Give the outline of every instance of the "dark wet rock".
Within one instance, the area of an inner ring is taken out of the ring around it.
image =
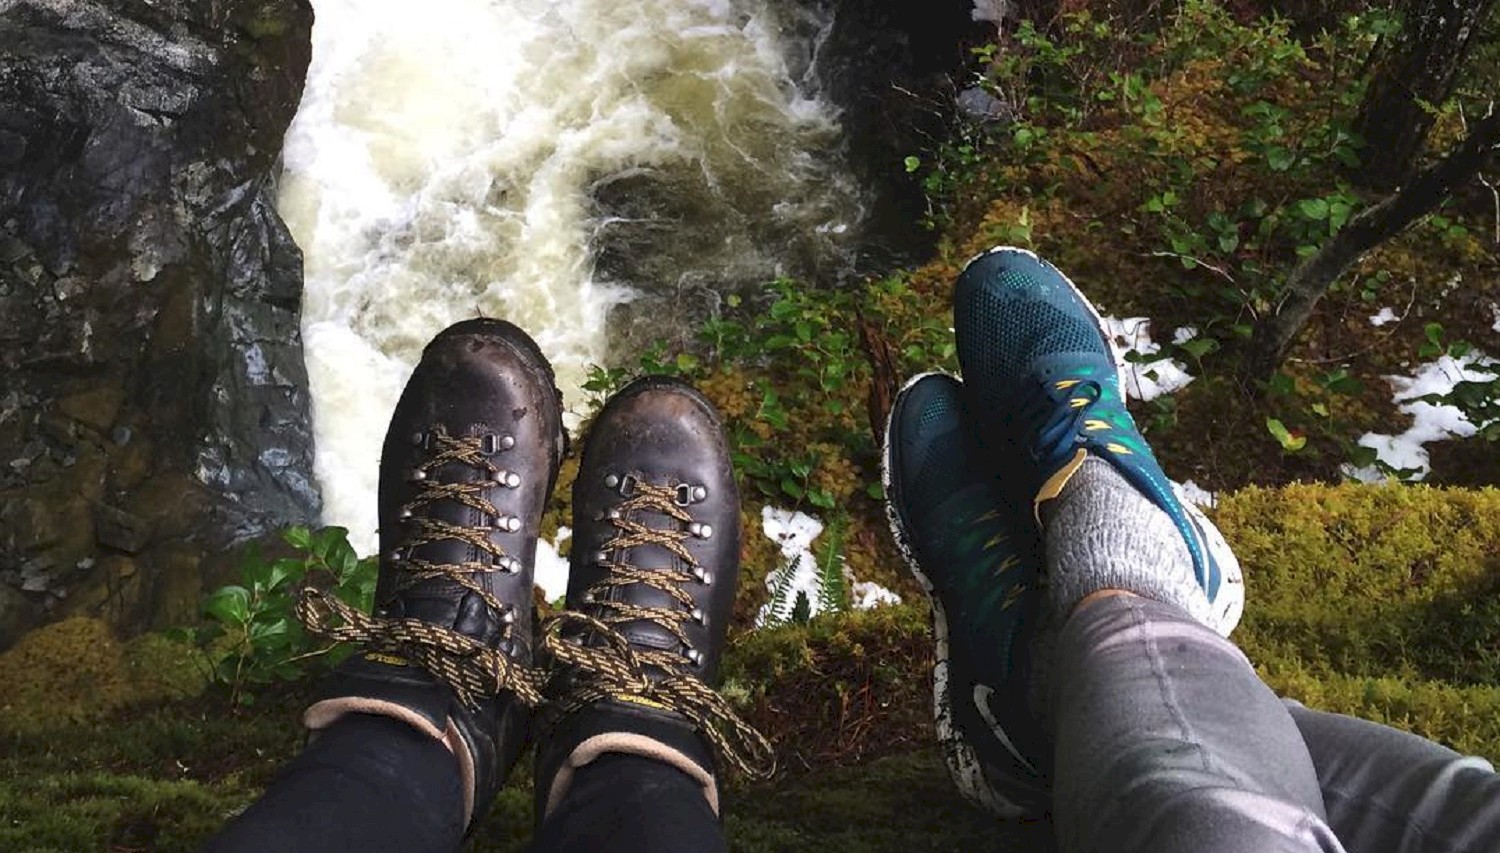
[[[0,583],[0,651],[7,649],[23,634],[38,623],[40,614],[35,606],[27,596],[10,586]]]
[[[312,478],[312,443],[297,315],[302,287],[300,253],[270,204],[281,139],[298,103],[310,53],[311,8],[305,0],[19,0],[0,4],[0,372],[0,598],[0,646],[4,646],[7,609],[55,616],[91,608],[127,632],[195,611],[201,582],[194,568],[274,526],[316,518],[320,500]]]

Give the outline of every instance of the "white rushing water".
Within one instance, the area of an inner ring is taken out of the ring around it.
[[[349,527],[356,547],[367,553],[375,547],[377,462],[387,419],[425,341],[448,324],[480,314],[510,319],[533,335],[554,364],[571,409],[588,364],[606,361],[609,310],[639,293],[668,305],[693,300],[711,306],[724,277],[744,285],[787,271],[816,275],[820,258],[837,253],[862,216],[858,193],[839,164],[837,123],[830,107],[798,89],[764,0],[315,0],[314,56],[303,104],[288,136],[279,208],[305,254],[304,336],[326,522]],[[597,263],[612,238],[624,274]],[[668,199],[660,218],[632,200]],[[666,256],[668,263],[631,263],[632,252]],[[649,272],[653,281],[626,281],[632,270]],[[616,211],[598,200],[614,188]],[[788,271],[792,256],[813,261]]]

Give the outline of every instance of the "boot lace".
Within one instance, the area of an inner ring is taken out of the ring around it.
[[[504,635],[510,635],[513,619],[509,609],[475,579],[484,573],[520,571],[520,564],[489,539],[490,526],[463,526],[418,514],[420,508],[450,500],[474,509],[503,529],[513,530],[520,520],[506,516],[485,496],[486,490],[519,485],[517,476],[496,466],[491,457],[510,446],[502,436],[452,437],[441,426],[417,437],[430,452],[411,472],[411,479],[420,484],[415,496],[400,509],[400,516],[412,532],[387,559],[398,575],[391,598],[418,584],[441,578],[478,595],[485,604],[502,618]],[[456,631],[416,618],[390,618],[366,614],[324,591],[306,587],[298,598],[297,615],[309,632],[334,642],[345,642],[409,659],[452,687],[459,700],[473,709],[481,699],[509,690],[530,707],[542,704],[541,676],[498,649]],[[472,546],[487,559],[439,564],[413,555],[418,547],[447,540],[458,540]],[[469,482],[439,482],[431,475],[444,465],[458,463],[483,471],[485,479]]]
[[[600,611],[599,617],[578,611],[564,611],[545,621],[541,648],[563,667],[569,680],[555,710],[558,718],[608,698],[675,711],[690,720],[728,762],[748,775],[764,778],[774,772],[774,755],[767,739],[737,714],[727,701],[687,668],[701,660],[689,642],[683,626],[702,618],[684,584],[712,582],[712,575],[692,556],[685,544],[690,537],[707,535],[708,528],[693,521],[682,487],[661,486],[629,478],[626,499],[606,513],[605,519],[617,530],[598,558],[610,570],[604,579],[586,591],[584,599]],[[617,626],[643,619],[665,628],[688,652],[633,647]],[[640,583],[669,595],[678,607],[651,607],[610,600],[612,590]],[[653,545],[668,551],[681,567],[644,569],[622,560],[627,549]],[[652,527],[638,519],[651,514],[669,520],[666,527]],[[591,634],[604,644],[586,645],[584,639]]]

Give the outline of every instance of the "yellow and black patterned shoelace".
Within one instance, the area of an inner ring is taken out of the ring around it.
[[[675,651],[633,648],[617,627],[638,620],[648,620],[666,629],[684,646],[690,646],[683,625],[696,618],[693,599],[682,586],[708,576],[685,546],[692,517],[677,501],[678,489],[636,481],[634,491],[605,517],[618,531],[603,547],[606,554],[622,554],[632,548],[655,545],[671,553],[684,568],[647,570],[616,559],[608,561],[609,575],[589,590],[587,595],[604,614],[598,617],[570,610],[549,618],[543,628],[542,647],[569,676],[568,693],[557,701],[559,718],[607,698],[675,711],[693,723],[731,765],[752,776],[764,778],[774,772],[774,755],[768,740],[735,713],[724,698],[687,669],[687,658]],[[612,589],[642,583],[671,597],[681,607],[647,607],[608,599]],[[647,513],[666,517],[676,524],[667,528],[653,528],[637,519]],[[575,635],[593,635],[604,642],[598,646],[562,636],[569,627]]]
[[[412,473],[421,486],[402,512],[413,531],[392,559],[400,576],[392,595],[428,580],[446,579],[476,594],[498,615],[506,614],[506,607],[474,579],[475,574],[497,571],[508,555],[489,539],[488,530],[457,525],[418,514],[418,509],[442,501],[455,501],[495,520],[503,515],[484,495],[502,470],[492,462],[481,437],[452,437],[439,427],[427,435],[431,453]],[[307,587],[298,600],[297,615],[309,632],[324,638],[404,657],[450,685],[463,703],[474,708],[480,699],[508,690],[529,706],[541,705],[543,676],[498,650],[465,635],[419,619],[370,616],[321,591]],[[468,543],[491,560],[450,564],[436,563],[411,556],[417,547],[450,539]],[[483,470],[486,478],[475,482],[443,483],[433,480],[431,473],[452,462]]]

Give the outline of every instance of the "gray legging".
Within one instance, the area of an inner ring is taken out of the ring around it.
[[[1054,817],[1064,853],[1150,851],[1154,853],[1269,853],[1273,851],[1347,851],[1353,853],[1500,851],[1500,779],[1486,761],[1458,754],[1419,737],[1365,721],[1314,711],[1279,699],[1259,679],[1243,653],[1172,605],[1122,595],[1093,602],[1068,621],[1060,636],[1052,706],[1058,741]]]

